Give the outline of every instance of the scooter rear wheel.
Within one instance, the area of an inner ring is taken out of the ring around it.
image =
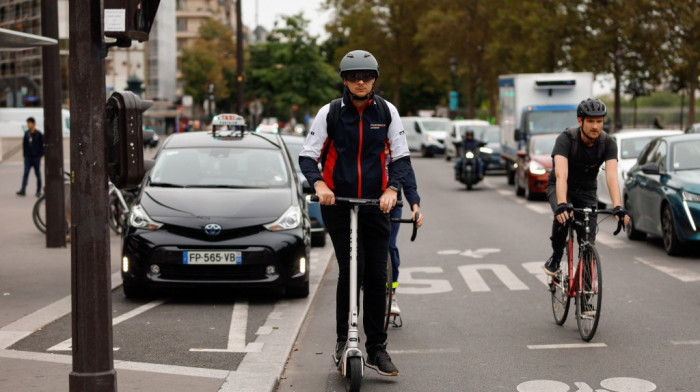
[[[346,380],[346,392],[359,392],[361,387],[362,371],[362,357],[352,357],[347,359]]]

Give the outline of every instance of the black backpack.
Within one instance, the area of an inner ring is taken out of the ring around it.
[[[574,127],[572,128],[567,128],[565,132],[567,133],[571,141],[571,152],[570,159],[576,156],[578,150],[579,140],[579,127]],[[597,164],[602,162],[604,160],[604,156],[607,137],[607,133],[605,131],[601,131],[600,135],[596,141],[598,149],[597,150]]]
[[[327,123],[327,133],[330,140],[334,139],[337,123],[340,116],[342,98],[337,98],[330,102],[330,108],[326,119]],[[389,107],[384,99],[378,95],[374,95],[373,99],[375,99],[380,108],[380,113],[383,114],[383,121],[388,129],[392,119]]]

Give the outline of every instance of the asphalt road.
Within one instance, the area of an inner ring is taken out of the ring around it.
[[[402,259],[398,297],[403,316],[403,327],[390,329],[388,349],[401,374],[397,377],[382,377],[366,367],[362,391],[446,391],[595,392],[697,391],[700,380],[700,258],[696,248],[683,257],[667,257],[659,240],[632,243],[623,235],[612,237],[615,226],[611,219],[601,223],[597,243],[602,263],[604,295],[598,332],[590,343],[583,342],[578,333],[573,308],[562,328],[553,322],[550,298],[541,266],[551,253],[549,241],[552,214],[545,200],[528,202],[516,196],[503,175],[490,175],[472,191],[453,180],[452,165],[439,158],[413,158],[426,221],[413,244],[406,226],[398,236]],[[284,372],[277,391],[342,391],[345,384],[330,358],[334,347],[334,293],[337,274],[335,263],[331,262]]]

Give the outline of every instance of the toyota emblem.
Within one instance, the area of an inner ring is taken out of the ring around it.
[[[208,224],[204,227],[204,230],[207,235],[214,236],[220,234],[222,228],[219,224],[212,223]]]

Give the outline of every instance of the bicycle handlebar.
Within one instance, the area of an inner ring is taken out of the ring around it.
[[[335,197],[336,206],[339,204],[344,205],[358,205],[379,206],[379,199],[365,199],[357,198]],[[417,223],[420,213],[416,213],[415,219],[391,219],[392,222],[401,223],[412,223],[413,227],[411,241],[414,241],[417,235],[417,230],[418,228]],[[318,202],[319,200],[318,195],[310,195],[309,200],[312,202]],[[397,200],[395,207],[403,207],[403,200]]]
[[[615,214],[613,210],[605,209],[597,209],[593,207],[578,208],[574,208],[572,204],[568,205],[570,211],[578,212],[583,213],[587,215],[593,213],[598,213],[611,215]],[[618,235],[621,230],[625,230],[624,223],[623,219],[618,219],[617,223],[617,227],[613,234]]]

